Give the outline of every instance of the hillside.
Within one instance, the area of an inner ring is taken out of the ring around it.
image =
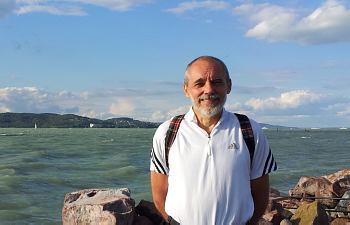
[[[132,119],[133,118],[122,117],[124,118],[114,118],[106,120],[101,120],[92,118],[84,117],[72,114],[67,114],[63,115],[50,113],[34,114],[36,113],[0,113],[0,128],[31,128],[35,126],[42,128],[85,128],[89,127],[100,128],[155,128],[159,126],[159,123],[146,122]]]

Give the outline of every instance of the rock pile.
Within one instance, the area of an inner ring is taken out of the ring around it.
[[[289,196],[281,196],[278,190],[271,189],[269,204],[263,217],[257,224],[260,225],[350,225],[350,169],[345,169],[332,174],[320,177],[301,177],[299,181],[295,187],[289,191]],[[135,202],[130,196],[130,191],[126,188],[120,189],[88,189],[66,194],[62,211],[62,225],[92,224],[97,225],[160,225],[164,222],[152,203],[143,200],[135,208]]]
[[[332,174],[320,177],[301,177],[299,181],[294,188],[289,191],[289,196],[281,196],[277,190],[271,189],[269,205],[263,217],[258,224],[271,225],[286,225],[291,224],[296,225],[350,225],[350,169],[345,169]]]

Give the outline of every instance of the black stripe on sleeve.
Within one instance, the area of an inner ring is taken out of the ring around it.
[[[272,152],[271,154],[271,150],[270,148],[269,153],[267,159],[266,159],[263,171],[263,174],[261,175],[265,175],[266,174],[266,170],[268,166],[271,156]]]
[[[162,165],[156,156],[155,152],[154,154],[154,149],[152,148],[153,154],[152,153],[153,157],[153,158],[152,160],[154,164],[158,169],[159,171],[157,171],[163,174],[167,174],[165,171],[164,167]],[[159,168],[160,167],[162,172],[160,172]],[[155,160],[155,161],[153,160],[154,158]]]
[[[269,169],[267,173],[270,173],[272,171],[272,167],[275,163],[273,155],[272,156],[272,157]]]
[[[155,167],[157,172],[160,173],[161,173],[160,169],[159,168],[156,163],[155,163],[153,159],[152,158],[152,163],[153,163]]]

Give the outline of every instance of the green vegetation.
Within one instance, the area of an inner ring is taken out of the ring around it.
[[[37,114],[33,113],[0,113],[0,128],[33,128],[36,124],[38,128],[85,128],[89,127],[98,128],[155,128],[159,126],[159,123],[146,122],[124,117],[122,118],[114,118],[106,120],[102,120],[85,117],[80,116],[72,114],[67,114],[63,115],[50,113]]]

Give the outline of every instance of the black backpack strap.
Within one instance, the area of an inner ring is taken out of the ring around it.
[[[166,165],[169,169],[168,157],[170,149],[176,137],[178,130],[183,119],[185,115],[177,115],[179,116],[175,116],[171,121],[168,129],[166,134],[165,141],[165,153]]]
[[[235,114],[239,121],[243,137],[247,146],[249,151],[251,164],[252,164],[254,155],[255,148],[255,144],[254,135],[249,119],[246,115],[235,113]]]

